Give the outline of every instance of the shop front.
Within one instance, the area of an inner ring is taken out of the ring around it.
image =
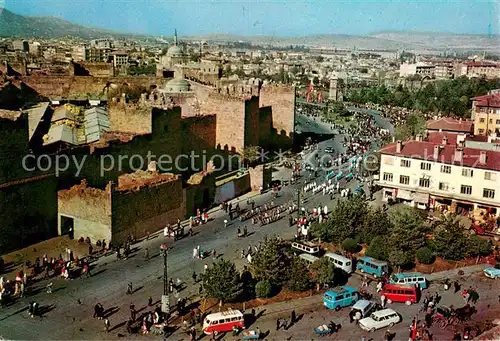
[[[396,194],[396,198],[397,198],[399,202],[409,205],[412,205],[413,203],[413,194],[411,191],[400,189],[398,189]]]
[[[427,208],[428,210],[429,200],[429,194],[427,193],[423,193],[415,192],[413,195],[413,201],[414,201],[417,208],[426,210]]]

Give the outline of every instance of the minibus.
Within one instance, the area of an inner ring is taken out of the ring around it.
[[[346,272],[347,274],[351,274],[353,272],[352,263],[351,259],[345,257],[335,253],[329,252],[324,255],[325,258],[326,256],[328,260],[333,263],[333,265],[337,268],[339,268]]]
[[[300,253],[299,258],[307,262],[308,264],[309,265],[313,263],[318,260],[319,260],[319,258],[314,256],[310,254],[304,253],[306,254],[301,254]]]
[[[371,257],[365,256],[359,258],[357,262],[356,267],[360,272],[369,274],[375,277],[375,278],[384,276],[384,275],[388,274],[388,263],[384,261],[381,261]]]
[[[414,285],[418,286],[421,290],[424,289],[428,288],[428,283],[426,278],[423,274],[416,272],[410,272],[406,273],[399,273],[393,274],[390,278],[390,283],[393,284],[405,284]]]
[[[359,296],[358,291],[354,288],[347,286],[343,287],[339,287],[331,290],[326,291],[323,297],[323,304],[326,308],[331,309],[339,310],[344,307],[350,306],[354,304],[359,300]]]
[[[292,248],[305,252],[309,254],[317,254],[319,251],[320,250],[318,245],[312,243],[306,242],[292,242]]]
[[[241,311],[237,310],[230,310],[228,311],[215,313],[207,315],[203,323],[203,332],[207,335],[212,335],[213,332],[216,336],[221,333],[229,332],[233,331],[234,327],[241,329],[245,329],[244,317]]]
[[[393,302],[401,302],[407,305],[411,305],[413,303],[417,303],[419,299],[419,289],[414,285],[403,285],[391,284],[387,284],[382,288],[381,295],[385,296],[389,304]]]

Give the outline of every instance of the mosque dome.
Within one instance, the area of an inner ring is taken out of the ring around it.
[[[167,51],[167,56],[172,57],[181,57],[183,56],[183,52],[181,48],[179,46],[175,45],[172,45]]]
[[[190,83],[187,80],[183,79],[175,78],[171,80],[170,80],[166,83],[165,90],[168,92],[189,92],[191,87]]]

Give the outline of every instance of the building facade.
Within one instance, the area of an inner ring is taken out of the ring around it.
[[[425,141],[419,136],[416,140],[404,142],[399,141],[387,145],[379,151],[381,155],[379,184],[383,189],[383,197],[386,202],[390,199],[421,208],[439,208],[454,212],[472,212],[486,210],[498,217],[500,212],[500,152],[464,147],[463,143],[449,145],[446,138],[440,143]]]
[[[472,111],[471,116],[474,122],[474,135],[488,135],[495,134],[496,136],[500,136],[500,93],[499,89],[490,91],[487,95],[472,98],[473,100]]]

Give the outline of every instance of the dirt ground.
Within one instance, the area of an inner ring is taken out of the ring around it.
[[[53,257],[59,257],[60,254],[64,256],[67,248],[73,250],[74,255],[80,258],[88,254],[88,244],[79,244],[77,240],[71,240],[66,236],[59,236],[13,252],[1,256],[3,257],[5,264],[5,275],[10,278],[14,275],[16,271],[22,270],[24,263],[29,260],[33,263],[37,257],[42,257],[45,253],[48,258]]]

